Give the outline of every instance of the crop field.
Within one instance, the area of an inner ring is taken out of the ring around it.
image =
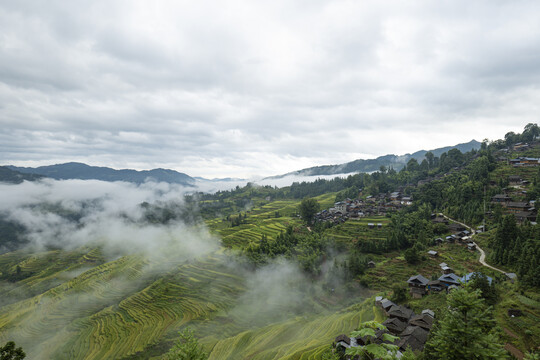
[[[357,328],[361,322],[375,319],[382,321],[380,313],[374,306],[373,300],[369,299],[356,306],[349,308],[345,311],[316,317],[299,317],[283,322],[270,325],[259,329],[243,332],[235,336],[217,342],[212,348],[209,360],[259,359],[264,360],[276,359],[290,360],[294,359],[311,360],[319,359],[322,352],[327,349],[337,335],[342,334],[348,334]]]
[[[270,309],[255,307],[246,303],[245,293],[253,283],[248,270],[239,265],[232,265],[237,261],[234,251],[219,250],[196,259],[180,260],[172,257],[151,260],[141,255],[133,255],[107,258],[100,249],[83,247],[69,251],[54,250],[30,253],[21,251],[0,255],[0,290],[2,294],[0,306],[0,342],[11,340],[22,346],[30,359],[159,359],[172,345],[178,331],[186,326],[193,328],[213,359],[313,359],[328,347],[335,335],[352,331],[361,322],[377,316],[371,301],[345,311],[339,311],[344,303],[350,304],[363,299],[361,293],[345,300],[324,298],[320,293],[293,288],[288,296],[295,297],[291,304],[270,304]],[[224,241],[240,248],[266,235],[271,240],[290,225],[299,226],[301,221],[294,216],[300,201],[280,200],[250,210],[244,224],[230,228],[221,218],[205,221],[210,230]],[[342,228],[343,236],[349,236],[365,224],[346,224]],[[318,198],[321,203],[333,203],[335,194],[328,194]],[[257,314],[257,319],[242,316],[243,312]],[[310,288],[311,280],[299,287]]]
[[[344,242],[349,241],[352,239],[378,239],[383,240],[387,239],[387,230],[386,228],[389,222],[388,218],[382,216],[378,217],[361,218],[360,220],[349,220],[342,224],[337,225],[327,230],[326,234]],[[369,224],[374,224],[374,228],[370,228]],[[382,224],[381,229],[376,225]]]

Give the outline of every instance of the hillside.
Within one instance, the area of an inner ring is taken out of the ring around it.
[[[117,170],[112,168],[91,166],[81,163],[72,162],[68,163],[37,167],[35,168],[27,167],[5,166],[8,168],[15,171],[26,174],[36,174],[59,180],[71,179],[113,181],[122,181],[140,184],[150,179],[159,182],[174,183],[189,186],[194,185],[195,179],[186,174],[167,169],[157,169],[140,171],[128,169]]]
[[[0,183],[2,182],[6,183],[17,184],[21,183],[26,180],[27,181],[35,181],[44,177],[34,173],[28,173],[16,171],[4,166],[0,166]]]
[[[397,171],[402,169],[410,159],[416,159],[419,163],[425,158],[426,150],[421,150],[412,154],[396,155],[391,154],[378,157],[374,159],[359,159],[347,163],[336,165],[330,165],[318,166],[304,169],[277,176],[268,177],[268,179],[275,178],[279,178],[287,176],[303,176],[326,175],[354,173],[362,172],[367,173],[378,171],[383,166],[387,168],[392,168]],[[480,148],[481,143],[475,140],[468,142],[452,146],[448,146],[431,150],[434,156],[438,157],[443,153],[447,152],[452,149],[458,149],[463,153]]]

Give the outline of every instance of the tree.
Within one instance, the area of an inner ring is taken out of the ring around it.
[[[434,155],[431,151],[427,151],[429,152],[426,152],[425,157],[427,159],[430,170],[433,166],[434,164]]]
[[[207,360],[208,356],[203,350],[197,339],[195,338],[192,329],[186,328],[183,332],[179,332],[180,338],[170,350],[167,354],[167,360]]]
[[[484,304],[484,300],[480,295],[480,290],[473,290],[468,284],[458,289],[452,290],[447,298],[448,309],[441,320],[436,329],[432,330],[432,335],[425,347],[425,355],[430,359],[451,360],[472,359],[485,360],[506,359],[506,353],[493,332],[495,321],[491,314],[491,309]]]
[[[392,288],[393,294],[390,300],[395,303],[403,303],[407,301],[407,289],[398,285]]]
[[[405,250],[404,255],[406,261],[410,264],[415,264],[419,262],[421,258],[416,246]]]
[[[319,203],[315,199],[311,198],[306,198],[304,199],[303,199],[299,207],[299,211],[302,218],[307,224],[311,223],[316,213],[319,211],[320,207]]]
[[[4,346],[0,348],[0,360],[21,360],[25,358],[26,356],[25,352],[23,351],[21,347],[16,348],[16,344],[12,341],[8,341]]]

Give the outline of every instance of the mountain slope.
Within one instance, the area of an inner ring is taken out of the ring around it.
[[[319,175],[328,175],[348,173],[369,172],[378,171],[381,166],[391,167],[399,171],[410,159],[415,158],[420,162],[425,158],[426,150],[421,150],[412,154],[398,155],[389,154],[373,159],[359,159],[347,163],[336,165],[327,165],[308,168],[281,175],[269,177],[266,179],[275,178],[279,178],[292,175],[308,176]],[[480,149],[481,143],[475,140],[469,141],[471,142],[429,150],[437,157],[446,152],[455,148],[464,153],[474,149]]]
[[[9,169],[28,174],[37,174],[60,180],[61,179],[76,179],[87,180],[92,179],[106,181],[125,181],[139,184],[145,182],[148,178],[160,182],[174,183],[191,186],[196,180],[186,174],[167,169],[157,169],[141,171],[126,169],[118,170],[110,168],[90,166],[82,163],[71,162],[69,163],[52,165],[33,168],[25,167],[7,166]]]
[[[0,182],[3,182],[17,184],[21,183],[25,180],[30,181],[34,181],[42,178],[44,176],[34,174],[30,174],[17,171],[11,169],[7,167],[0,166]]]

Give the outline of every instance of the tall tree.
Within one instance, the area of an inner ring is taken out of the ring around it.
[[[192,330],[187,327],[184,331],[179,333],[180,338],[175,344],[169,351],[166,356],[168,360],[208,360],[208,355],[204,351],[202,347],[194,336],[194,334]]]
[[[449,360],[476,359],[481,360],[494,360],[507,359],[506,353],[493,331],[495,321],[491,313],[491,309],[485,305],[484,300],[480,295],[480,290],[473,290],[468,285],[451,291],[447,298],[448,309],[437,328],[432,331],[432,335],[426,346],[425,353],[428,359]]]
[[[303,220],[307,222],[308,224],[311,223],[315,215],[319,210],[320,208],[320,204],[315,199],[311,198],[306,198],[304,199],[303,199],[299,207],[300,216],[301,216]]]

